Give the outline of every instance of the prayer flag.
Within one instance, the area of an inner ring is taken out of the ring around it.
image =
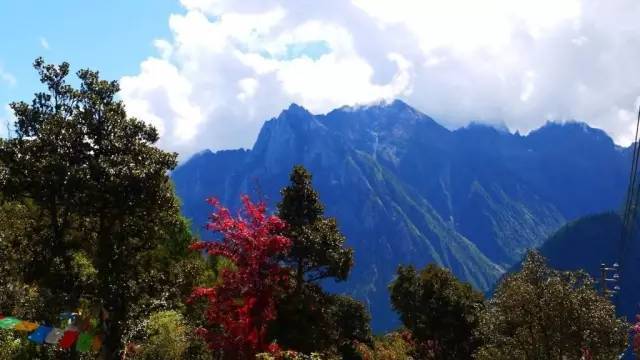
[[[52,329],[51,327],[45,326],[39,326],[33,333],[28,336],[28,339],[33,342],[40,344],[44,343],[47,336]]]
[[[64,333],[58,344],[62,349],[70,349],[75,342],[79,335],[79,331],[74,327],[70,327],[64,331]]]
[[[53,328],[46,337],[45,340],[46,343],[54,345],[58,344],[58,343],[63,336],[64,335],[64,331],[58,328]]]
[[[93,339],[92,344],[92,350],[95,352],[99,352],[102,345],[102,338],[100,335],[96,335]]]
[[[3,329],[13,329],[15,325],[21,322],[21,320],[19,320],[14,317],[6,317],[2,319],[0,319],[0,328]]]
[[[20,331],[31,332],[37,329],[38,328],[38,324],[33,322],[27,321],[21,321],[21,322],[15,325],[14,328],[15,330]]]
[[[71,319],[73,315],[73,313],[69,312],[64,312],[59,315],[59,319],[64,320]]]
[[[78,339],[76,343],[76,350],[80,352],[87,352],[91,350],[92,343],[93,341],[93,337],[90,333],[84,332],[80,334]]]

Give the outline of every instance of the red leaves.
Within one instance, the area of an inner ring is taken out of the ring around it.
[[[216,209],[205,228],[222,234],[222,241],[200,242],[190,246],[194,250],[204,250],[212,256],[222,256],[231,260],[235,266],[234,270],[227,269],[221,272],[221,283],[213,288],[198,288],[193,291],[192,298],[204,298],[209,303],[204,315],[209,326],[205,329],[199,329],[197,333],[204,338],[213,350],[222,350],[226,359],[252,359],[256,353],[273,349],[273,345],[266,344],[264,339],[268,323],[276,317],[276,296],[289,279],[289,271],[278,262],[278,256],[288,251],[292,242],[281,234],[287,224],[276,216],[266,214],[266,207],[264,203],[252,203],[247,196],[242,196],[243,210],[239,216],[232,217],[229,210],[221,206],[217,199],[211,198],[206,201]]]
[[[636,359],[640,359],[640,315],[636,315],[636,322],[632,327],[631,329],[632,333],[632,346]]]

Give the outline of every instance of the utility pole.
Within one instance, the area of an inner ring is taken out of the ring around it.
[[[618,271],[619,265],[616,261],[610,268],[605,263],[601,263],[600,268],[600,292],[603,297],[612,297],[620,291],[620,287],[616,284],[619,280],[619,276]],[[613,283],[614,285],[612,289],[608,289],[608,283]]]

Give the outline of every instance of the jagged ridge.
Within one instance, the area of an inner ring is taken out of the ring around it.
[[[278,201],[280,188],[286,184],[291,166],[302,163],[314,173],[314,182],[330,215],[336,216],[356,253],[356,265],[347,284],[326,284],[329,288],[350,293],[368,302],[374,314],[374,329],[386,330],[397,323],[388,303],[387,286],[399,263],[411,263],[421,266],[429,262],[435,262],[452,269],[455,274],[483,291],[489,289],[504,270],[516,262],[527,248],[535,247],[567,221],[589,213],[614,209],[622,202],[630,151],[617,147],[605,133],[576,122],[563,125],[550,123],[526,136],[477,125],[451,131],[401,101],[397,100],[391,103],[362,107],[344,107],[323,115],[314,115],[294,104],[264,125],[252,150],[200,153],[175,170],[173,176],[178,194],[183,200],[185,215],[192,218],[196,227],[204,223],[208,210],[202,201],[205,197],[216,196],[233,205],[241,193],[252,193],[265,197],[272,206]]]

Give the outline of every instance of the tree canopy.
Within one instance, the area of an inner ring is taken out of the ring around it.
[[[478,315],[483,303],[483,297],[468,284],[460,282],[449,271],[430,263],[424,270],[418,271],[412,266],[399,266],[397,277],[390,286],[390,293],[392,306],[399,314],[404,325],[412,334],[415,344],[417,356],[421,358],[442,359],[469,359],[479,344],[478,340],[474,333],[478,323]]]
[[[221,281],[213,287],[203,287],[195,289],[192,295],[193,299],[204,298],[208,304],[203,316],[208,320],[206,326],[199,329],[199,333],[208,343],[210,348],[220,354],[221,358],[230,360],[253,359],[258,352],[273,350],[266,337],[268,323],[276,318],[276,301],[287,283],[290,272],[279,263],[278,258],[289,249],[291,242],[287,237],[280,235],[286,224],[275,215],[267,216],[265,203],[254,204],[245,196],[243,200],[243,210],[240,216],[233,218],[229,210],[221,206],[215,198],[208,201],[215,207],[215,211],[206,227],[210,230],[219,233],[222,238],[218,241],[200,241],[191,247],[196,250],[206,250],[210,256],[221,256],[233,262],[233,268],[224,269],[221,273]]]
[[[306,353],[317,352],[339,354],[345,359],[352,355],[355,342],[371,342],[370,316],[367,309],[358,301],[342,296],[327,294],[320,285],[320,280],[332,278],[338,282],[346,279],[353,264],[353,251],[345,245],[346,239],[339,229],[336,219],[324,216],[324,207],[317,192],[313,187],[311,174],[301,165],[295,165],[290,175],[290,184],[281,190],[282,198],[278,206],[278,216],[287,223],[286,236],[291,239],[291,249],[281,258],[292,273],[293,285],[280,302],[278,308],[278,316],[271,326],[270,336],[284,347],[299,350]]]
[[[608,299],[599,295],[596,291],[592,279],[584,272],[562,272],[549,268],[541,255],[535,252],[529,252],[520,271],[507,276],[498,286],[494,295],[481,315],[479,331],[484,343],[476,355],[476,359],[583,359],[616,359],[626,348],[629,326],[624,320],[616,318],[614,306]]]
[[[290,175],[290,184],[281,191],[282,199],[278,206],[278,216],[288,224],[287,235],[292,241],[292,247],[285,259],[292,267],[295,272],[296,286],[301,286],[303,282],[312,282],[327,278],[332,278],[345,281],[353,264],[353,251],[345,245],[345,238],[338,228],[336,218],[328,218],[324,216],[324,207],[319,198],[318,194],[312,185],[312,176],[302,165],[295,165]]]
[[[0,298],[0,313],[22,315],[55,325],[60,313],[82,309],[104,319],[105,337],[103,349],[108,357],[116,358],[123,347],[121,342],[128,323],[147,316],[153,308],[182,307],[182,299],[207,272],[200,258],[186,251],[191,239],[188,222],[183,218],[167,172],[176,166],[176,154],[166,152],[154,146],[159,136],[154,128],[137,119],[128,117],[123,103],[115,97],[120,88],[117,82],[101,80],[97,71],[78,70],[79,84],[77,88],[68,83],[69,64],[51,65],[37,58],[34,65],[46,90],[35,94],[32,103],[16,102],[11,104],[16,119],[14,136],[0,141],[0,189],[2,197],[1,216],[11,225],[1,230],[0,257],[13,260],[2,263],[2,271],[9,275],[2,283],[0,293],[13,295]],[[25,298],[27,291],[34,303],[16,300]]]

